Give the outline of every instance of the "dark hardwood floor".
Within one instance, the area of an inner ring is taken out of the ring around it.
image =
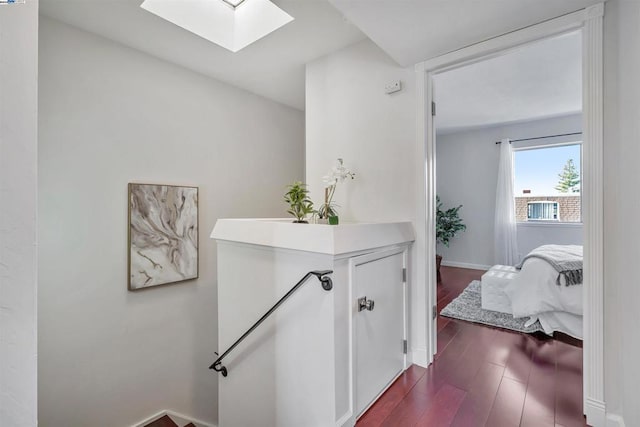
[[[145,425],[144,427],[178,427],[178,423],[177,425],[168,415],[165,415],[160,418],[152,422]],[[184,425],[184,427],[194,427],[196,426],[192,423],[187,423],[189,424]]]
[[[427,369],[413,365],[403,373],[369,410],[358,420],[357,427],[390,426],[407,426],[510,427],[514,426],[553,427],[586,426],[582,411],[582,349],[579,341],[527,335],[456,320],[438,316],[438,350],[435,362]],[[473,280],[479,279],[484,271],[442,267],[442,282],[438,286],[438,312],[460,293]]]

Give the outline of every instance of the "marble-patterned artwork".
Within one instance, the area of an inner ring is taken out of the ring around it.
[[[129,289],[134,290],[198,278],[198,187],[189,187],[129,183]]]

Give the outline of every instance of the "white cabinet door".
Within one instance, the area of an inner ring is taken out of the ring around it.
[[[355,386],[355,412],[358,417],[403,370],[405,365],[404,343],[405,335],[405,287],[403,277],[404,260],[405,256],[402,250],[397,250],[362,256],[352,260],[352,271],[354,304]],[[361,308],[358,300],[366,297],[367,305]]]

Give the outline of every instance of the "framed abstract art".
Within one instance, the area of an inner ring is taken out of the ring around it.
[[[128,184],[128,287],[131,291],[194,279],[198,278],[199,265],[198,260],[198,187],[132,183]]]

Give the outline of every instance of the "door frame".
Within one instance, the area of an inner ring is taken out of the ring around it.
[[[436,349],[437,329],[435,318],[436,297],[435,257],[436,251],[435,218],[436,176],[435,167],[435,130],[431,107],[434,97],[433,77],[437,74],[504,54],[536,41],[579,30],[582,34],[583,136],[583,190],[582,194],[584,250],[583,387],[584,411],[590,425],[604,426],[606,422],[606,407],[604,397],[604,328],[603,185],[603,33],[604,2],[460,49],[426,61],[416,64],[417,116],[417,187],[416,256],[417,284],[425,284],[425,299],[419,310],[426,320],[426,364],[433,362]]]

